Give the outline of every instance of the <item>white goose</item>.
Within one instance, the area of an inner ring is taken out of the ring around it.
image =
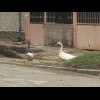
[[[32,61],[34,56],[34,54],[30,52],[29,51],[26,55],[25,53],[25,56],[28,61]]]
[[[28,61],[32,61],[34,56],[34,54],[30,52],[30,44],[31,44],[29,40],[28,42],[28,50],[26,52],[28,53],[25,53],[25,56]]]
[[[61,45],[61,46],[59,54],[59,58],[63,59],[64,60],[69,60],[75,58],[76,56],[66,53],[62,50],[63,48],[63,46],[61,42],[57,42],[56,46],[57,45]]]

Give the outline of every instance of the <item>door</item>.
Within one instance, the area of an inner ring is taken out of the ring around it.
[[[44,23],[44,12],[30,12],[30,40],[32,45],[41,45],[39,46],[44,45],[44,31],[43,27]]]

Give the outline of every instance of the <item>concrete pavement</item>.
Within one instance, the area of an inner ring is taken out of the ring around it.
[[[96,76],[92,75],[82,74],[68,71],[60,70],[45,69],[41,68],[35,68],[38,66],[34,67],[24,66],[12,64],[5,64],[0,62],[0,87],[99,87],[100,85],[100,76]]]

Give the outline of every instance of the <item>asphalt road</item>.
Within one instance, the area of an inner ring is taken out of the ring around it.
[[[30,67],[27,66],[27,67],[15,65],[6,64],[0,63],[0,87],[99,87],[100,85],[100,76],[96,76],[84,74],[78,73],[67,71],[55,70],[49,69],[45,69]]]

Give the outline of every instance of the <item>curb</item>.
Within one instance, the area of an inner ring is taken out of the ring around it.
[[[33,64],[28,64],[20,63],[16,63],[4,61],[0,61],[0,63],[7,64],[12,64],[13,66],[13,64],[21,66],[30,67],[38,68],[51,69],[58,70],[71,71],[85,74],[94,75],[98,76],[100,74],[100,70],[88,69],[81,69],[75,68],[61,67],[55,67],[42,65],[34,65],[33,67]]]

